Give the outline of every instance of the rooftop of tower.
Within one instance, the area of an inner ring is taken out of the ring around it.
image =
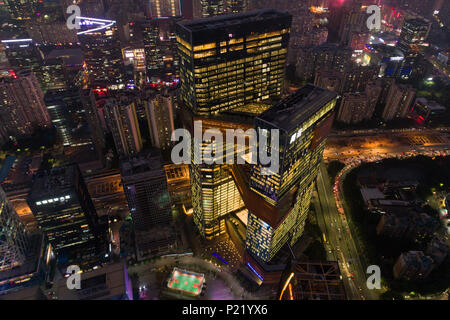
[[[121,173],[122,177],[127,177],[136,175],[144,173],[145,174],[163,175],[164,173],[161,156],[159,152],[155,149],[151,149],[141,153],[134,156],[131,156],[127,159],[121,162]]]
[[[256,118],[258,119],[271,124],[280,129],[289,132],[308,119],[321,109],[326,104],[337,97],[336,93],[329,90],[318,87],[311,84],[308,84],[282,100]]]
[[[33,184],[29,195],[31,199],[35,199],[40,200],[40,198],[49,196],[54,195],[65,192],[66,190],[74,187],[76,183],[77,165],[75,164],[69,164],[69,165],[58,167],[53,168],[49,170],[39,170],[33,178]]]
[[[184,21],[177,23],[185,29],[191,32],[199,31],[207,29],[209,30],[214,29],[219,29],[229,27],[235,25],[239,25],[245,23],[252,23],[256,22],[265,21],[272,18],[291,18],[291,15],[289,13],[273,9],[264,9],[260,10],[254,10],[246,12],[235,14],[220,15],[218,16],[208,18],[196,19],[188,21]]]

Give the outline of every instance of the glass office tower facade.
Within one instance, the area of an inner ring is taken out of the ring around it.
[[[258,164],[253,167],[250,179],[250,189],[260,197],[262,201],[269,203],[272,208],[268,214],[262,206],[256,210],[249,208],[249,213],[246,240],[246,247],[249,252],[263,261],[270,261],[288,240],[293,245],[303,233],[314,185],[322,158],[326,140],[333,121],[337,94],[333,92],[311,85],[306,85],[263,113],[255,119],[255,127],[259,130],[270,132],[274,129],[279,129],[279,151],[267,144],[270,152],[279,152],[279,172],[268,175],[262,174],[263,166]]]
[[[16,212],[7,198],[4,191],[0,186],[0,271],[10,270],[23,264],[26,258],[26,254],[29,247],[29,241],[27,232],[24,226],[20,220]]]
[[[216,122],[211,118],[218,117],[225,112],[232,112],[238,108],[245,111],[247,105],[281,95],[282,90],[291,16],[287,13],[271,10],[260,10],[237,14],[227,15],[190,21],[184,21],[177,24],[176,31],[180,60],[181,95],[184,106],[196,120],[201,120],[205,131],[208,127],[223,130],[234,127],[229,121]],[[241,210],[245,206],[228,167],[224,164],[201,164],[191,163],[190,168],[194,220],[200,232],[205,238],[210,239],[225,232],[225,223],[223,219],[229,214]],[[201,151],[208,147],[211,141],[199,142]],[[224,143],[224,156],[228,146]],[[247,128],[253,128],[252,124]]]
[[[206,116],[212,115],[251,103],[267,100],[273,96],[280,96],[282,89],[290,26],[292,17],[287,13],[271,10],[262,10],[183,22],[178,23],[176,31],[180,60],[181,95],[186,105],[197,115]]]

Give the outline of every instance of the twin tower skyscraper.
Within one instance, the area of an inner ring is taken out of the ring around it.
[[[307,85],[281,100],[290,28],[292,18],[290,14],[271,9],[179,22],[176,31],[180,61],[181,93],[184,111],[183,115],[185,128],[192,130],[194,121],[202,121],[203,131],[212,128],[224,132],[228,129],[253,129],[270,135],[271,130],[279,130],[278,144],[266,146],[268,154],[276,152],[279,156],[279,169],[276,174],[265,175],[261,164],[244,165],[234,164],[201,164],[193,162],[190,166],[194,221],[203,237],[212,239],[226,232],[228,227],[226,220],[231,216],[245,212],[246,217],[242,220],[246,230],[236,237],[241,240],[245,262],[254,266],[269,264],[284,245],[295,243],[303,232],[312,194],[314,183],[322,157],[326,139],[332,124],[337,94],[312,85]],[[193,141],[204,149],[214,141]],[[225,150],[236,150],[234,145],[223,144]]]

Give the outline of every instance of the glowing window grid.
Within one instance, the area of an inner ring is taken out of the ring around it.
[[[205,279],[204,275],[176,268],[174,269],[168,283],[168,288],[176,291],[180,291],[188,294],[198,296],[201,292]]]

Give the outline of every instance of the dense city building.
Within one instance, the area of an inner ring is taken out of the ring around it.
[[[314,83],[315,85],[329,89],[341,94],[346,93],[358,93],[364,91],[368,83],[373,81],[378,78],[379,66],[371,66],[349,65],[343,70],[330,69],[326,67],[319,69],[316,73]]]
[[[146,65],[146,80],[154,85],[159,85],[164,83],[173,84],[173,82],[178,81],[179,75],[179,62],[175,32],[175,24],[182,18],[176,17],[171,17],[166,19],[157,19],[138,21],[132,25],[135,34],[139,34],[141,38],[141,43],[144,48]]]
[[[32,134],[37,127],[49,127],[51,124],[51,120],[43,98],[43,94],[36,77],[32,71],[24,70],[20,72],[11,74],[6,77],[0,78],[0,106],[1,104],[0,117],[2,125],[0,129],[0,135],[5,138],[10,136],[17,137]]]
[[[105,111],[105,115],[109,128],[112,133],[117,153],[122,156],[130,155],[138,153],[142,150],[143,145],[141,133],[137,116],[135,102],[128,97],[119,95],[117,98],[111,98],[107,100],[104,107]]]
[[[394,265],[393,272],[395,278],[410,280],[419,280],[427,278],[433,269],[434,265],[433,259],[431,257],[427,256],[421,251],[410,251],[401,254]]]
[[[351,63],[352,50],[350,47],[337,45],[332,43],[325,43],[315,47],[307,47],[300,50],[296,66],[296,74],[300,79],[308,81],[313,80],[315,76],[315,73],[321,69],[336,70],[342,72],[344,72]]]
[[[358,123],[370,117],[368,114],[367,105],[368,104],[367,97],[365,93],[344,93],[341,102],[338,113],[336,119],[338,121],[349,124],[352,123]]]
[[[94,91],[90,89],[82,89],[80,93],[81,102],[83,107],[85,111],[85,118],[89,125],[91,134],[91,139],[94,147],[99,159],[103,162],[103,153],[105,146],[105,137],[103,129],[101,126],[100,116],[97,109],[97,103],[95,97]]]
[[[414,71],[414,67],[418,60],[421,53],[422,47],[425,43],[430,31],[431,23],[423,19],[418,18],[414,19],[409,19],[404,22],[398,43],[398,47],[404,55],[404,59],[402,61],[401,74],[400,72],[401,77],[405,78],[409,78]]]
[[[150,0],[149,2],[150,10],[150,14],[152,18],[163,18],[167,17],[180,16],[182,15],[181,8],[181,4],[179,0]]]
[[[38,69],[42,63],[44,58],[44,54],[38,46],[36,42],[31,39],[27,38],[21,39],[10,39],[1,41],[5,47],[5,51],[9,66],[17,70],[26,69],[30,69],[34,71]]]
[[[12,269],[24,263],[29,246],[30,246],[27,232],[24,226],[20,220],[16,212],[7,198],[4,191],[0,186],[0,232],[1,236],[0,241],[0,254],[1,258],[0,263],[0,271]]]
[[[365,11],[365,7],[362,7],[363,1],[359,0],[353,0],[345,3],[343,8],[343,14],[341,22],[339,29],[339,34],[340,44],[347,46],[351,46],[353,39],[354,35],[360,36],[368,31],[366,22],[368,17]]]
[[[65,90],[51,90],[47,91],[44,97],[44,100],[52,122],[58,131],[59,137],[64,146],[77,145],[85,144],[91,142],[90,131],[82,101],[81,95],[81,91],[78,87]]]
[[[94,86],[99,85],[113,89],[119,89],[125,86],[124,71],[124,67],[122,59],[121,44],[120,46],[118,27],[115,21],[107,20],[103,20],[102,24],[99,28],[91,25],[82,26],[82,31],[78,32],[79,43],[81,43],[86,66],[87,77],[90,85]]]
[[[56,300],[133,300],[132,282],[128,274],[127,266],[120,262],[108,265],[100,269],[90,271],[81,275],[81,290],[72,290],[67,287],[67,279],[64,278],[59,280],[55,285],[53,294],[51,294],[51,299]]]
[[[6,0],[6,4],[11,18],[20,20],[23,19],[30,19],[36,12],[37,6],[39,1],[37,0],[25,0],[21,1],[11,0]]]
[[[421,97],[416,99],[414,104],[409,113],[412,118],[419,124],[428,124],[439,119],[439,117],[443,116],[447,109],[443,106],[439,104],[435,101],[429,100],[423,97]]]
[[[336,120],[347,124],[358,123],[372,118],[376,107],[379,101],[382,89],[381,83],[378,81],[371,81],[366,86],[365,92],[344,93],[342,97],[340,106],[336,118]]]
[[[139,260],[147,256],[168,250],[175,244],[175,234],[170,224],[172,220],[171,203],[165,173],[159,151],[155,150],[151,150],[129,158],[121,162],[121,174],[124,191],[128,202],[129,211],[131,215],[135,231],[135,235],[137,259]]]
[[[172,219],[170,209],[170,200],[165,177],[165,172],[160,158],[156,151],[152,151],[132,157],[122,162],[121,167],[121,172],[122,180],[129,207],[136,229],[141,230],[147,230],[149,227],[160,224],[168,224]]]
[[[401,84],[393,83],[388,93],[385,106],[382,115],[383,120],[388,121],[398,118],[405,118],[408,114],[413,103],[416,94],[416,90],[410,86]]]

